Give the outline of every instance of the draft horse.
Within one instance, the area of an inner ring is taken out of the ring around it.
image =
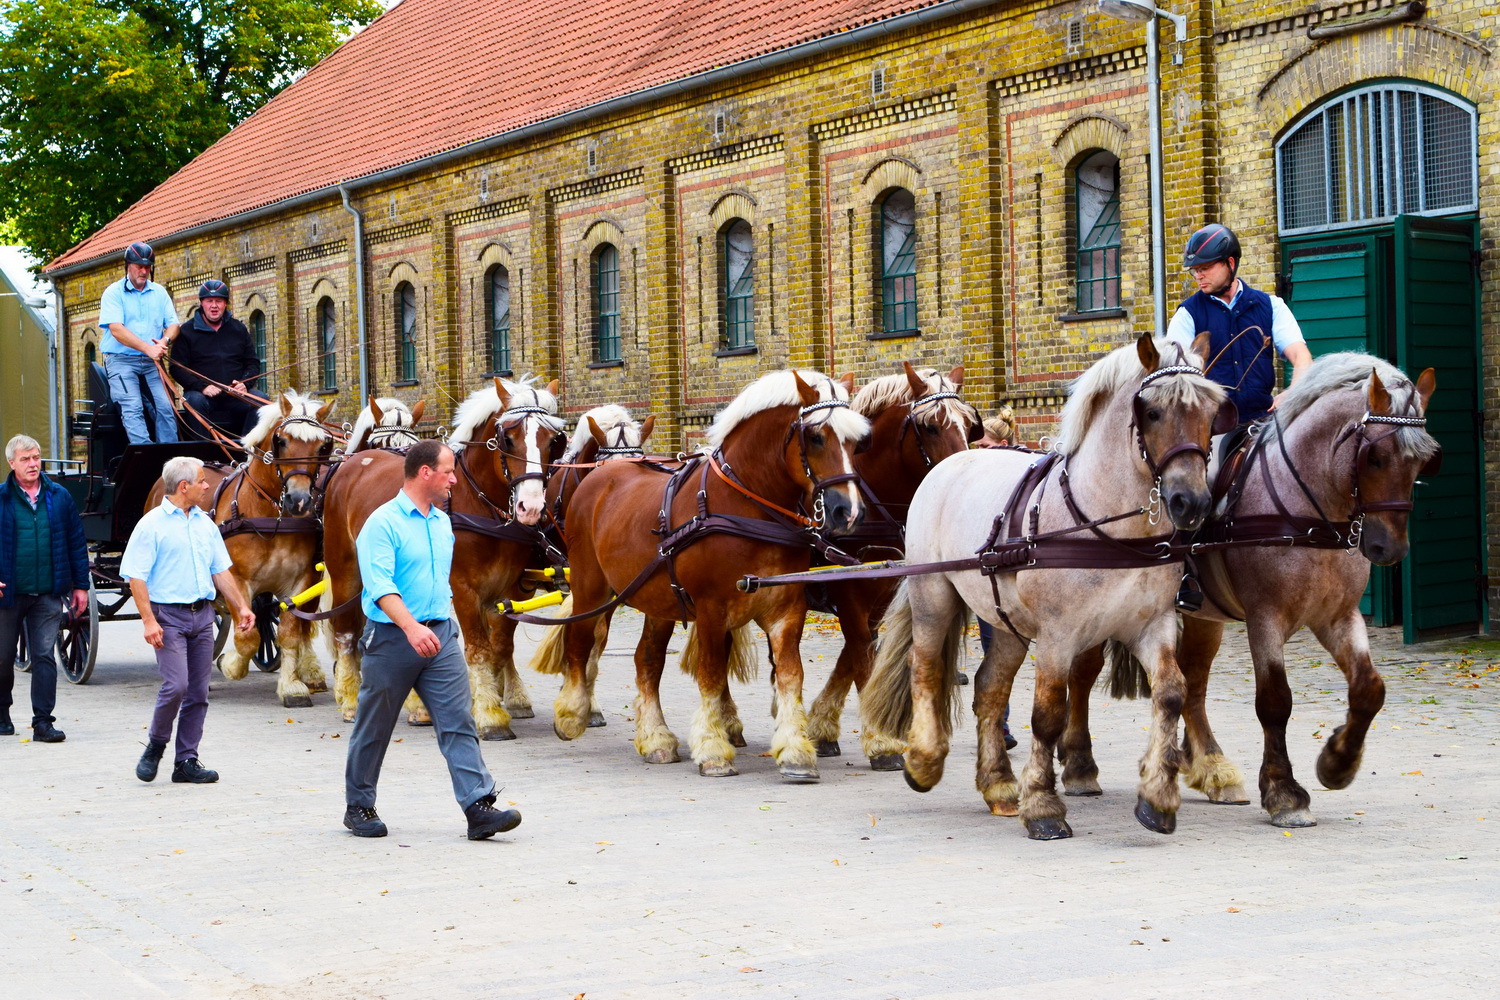
[[[419,400],[412,407],[395,398],[377,398],[372,395],[349,431],[345,451],[350,454],[372,448],[400,449],[409,447],[420,440],[415,428],[425,412],[425,400]]]
[[[1286,726],[1292,706],[1284,659],[1284,643],[1305,625],[1337,662],[1347,681],[1350,700],[1346,720],[1324,743],[1315,767],[1319,781],[1330,790],[1346,788],[1356,775],[1370,724],[1384,703],[1385,685],[1370,656],[1366,626],[1358,606],[1373,564],[1393,565],[1407,555],[1411,494],[1418,475],[1436,475],[1441,446],[1425,430],[1427,406],[1437,384],[1431,368],[1414,382],[1390,363],[1360,352],[1321,356],[1278,400],[1277,407],[1221,478],[1227,486],[1200,538],[1204,551],[1195,558],[1206,598],[1201,610],[1185,615],[1177,655],[1186,680],[1184,781],[1216,803],[1248,803],[1239,769],[1225,757],[1210,728],[1205,709],[1208,678],[1227,621],[1245,621],[1256,682],[1256,712],[1264,731],[1264,754],[1259,779],[1262,806],[1278,828],[1315,826],[1308,791],[1295,780],[1286,744]],[[1104,658],[1092,650],[1076,662],[1070,684],[1070,719],[1060,748],[1069,795],[1100,793],[1088,729],[1088,698]],[[1126,658],[1115,659],[1118,690],[1136,687]]]
[[[1162,515],[1179,529],[1194,530],[1208,513],[1207,452],[1216,421],[1232,426],[1235,417],[1223,389],[1202,376],[1203,337],[1190,357],[1177,346],[1142,336],[1135,346],[1117,349],[1090,368],[1073,386],[1053,455],[985,449],[951,457],[932,470],[912,498],[907,527],[907,560],[914,564],[941,564],[904,582],[887,612],[873,676],[861,701],[865,725],[887,734],[911,734],[905,779],[916,791],[929,791],[941,778],[957,707],[957,664],[970,608],[995,626],[992,645],[974,678],[974,705],[980,742],[976,784],[994,814],[1020,816],[1033,840],[1071,837],[1062,801],[1056,794],[1052,754],[1065,722],[1068,669],[1077,652],[1114,636],[1132,648],[1152,672],[1154,722],[1141,772],[1137,817],[1148,829],[1170,834],[1178,807],[1176,725],[1184,684],[1175,659],[1174,599],[1183,568]],[[1038,652],[1032,747],[1018,787],[1005,749],[1001,723],[1015,674],[1034,641]],[[1176,358],[1162,365],[1163,351]]]

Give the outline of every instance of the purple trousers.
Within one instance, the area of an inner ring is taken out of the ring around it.
[[[209,682],[212,669],[216,622],[212,602],[205,601],[196,612],[184,606],[152,603],[152,610],[163,631],[163,645],[155,652],[162,680],[149,730],[149,740],[165,745],[170,741],[176,723],[176,745],[174,763],[197,757],[208,705]]]

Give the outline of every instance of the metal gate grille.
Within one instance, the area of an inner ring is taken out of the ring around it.
[[[1383,85],[1346,94],[1322,105],[1277,143],[1280,232],[1284,236],[1358,224],[1385,222],[1401,214],[1430,215],[1477,209],[1476,111],[1439,92],[1413,85]]]

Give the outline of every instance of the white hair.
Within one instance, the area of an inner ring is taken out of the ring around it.
[[[17,455],[24,451],[36,450],[40,452],[40,444],[33,438],[24,434],[17,434],[8,441],[5,450],[5,456],[8,463],[14,464]]]
[[[799,369],[776,371],[763,375],[744,390],[714,418],[706,432],[706,442],[701,450],[707,452],[721,445],[732,431],[742,422],[757,413],[779,406],[804,406],[797,384],[798,377],[806,385],[816,389],[820,400],[849,401],[849,392],[843,383],[814,370]],[[828,428],[843,441],[857,440],[870,432],[868,419],[847,407],[822,409],[823,417],[816,422]]]
[[[163,465],[162,476],[166,496],[173,496],[182,483],[196,481],[204,465],[203,461],[197,458],[186,456],[178,456],[170,459]]]

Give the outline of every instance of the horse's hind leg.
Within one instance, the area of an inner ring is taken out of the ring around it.
[[[487,610],[486,617],[492,617],[490,637],[501,693],[501,699],[511,719],[528,719],[534,717],[534,708],[527,689],[514,662],[515,633],[518,622],[503,615],[495,614]]]
[[[911,788],[925,793],[942,779],[957,703],[957,657],[966,620],[966,607],[948,579],[914,577],[908,589],[911,617],[911,645],[909,661],[912,708],[912,719],[905,763],[905,778]]]
[[[733,763],[736,755],[723,716],[723,707],[727,693],[728,634],[719,621],[704,613],[700,604],[698,623],[694,640],[697,645],[695,676],[700,691],[700,706],[694,720],[690,738],[693,758],[702,776],[723,777],[739,774]]]
[[[277,632],[277,640],[282,650],[278,675],[277,694],[284,708],[307,708],[313,705],[312,694],[308,684],[299,676],[301,661],[311,653],[304,622],[287,612],[281,619]]]
[[[842,712],[852,684],[868,679],[873,639],[867,616],[862,607],[855,607],[851,612],[839,615],[843,644],[835,668],[812,705],[809,716],[808,734],[815,744],[818,757],[841,756],[840,742]]]
[[[1052,840],[1070,838],[1073,834],[1066,818],[1066,807],[1055,791],[1056,778],[1053,762],[1056,746],[1065,728],[1067,711],[1067,684],[1072,651],[1067,651],[1066,658],[1053,652],[1059,644],[1043,640],[1039,644],[1039,653],[1036,659],[1036,682],[1031,724],[1032,732],[1030,752],[1021,776],[1018,814],[1026,827],[1029,839]]]
[[[637,750],[647,763],[658,764],[680,762],[679,741],[666,724],[660,701],[660,682],[668,646],[676,623],[672,621],[645,617],[635,655],[637,693],[633,702],[636,725],[634,743]]]
[[[1286,744],[1286,728],[1292,706],[1292,697],[1284,666],[1284,643],[1287,635],[1276,622],[1253,619],[1246,623],[1256,678],[1256,712],[1263,729],[1264,739],[1263,761],[1259,776],[1262,805],[1270,815],[1272,823],[1278,827],[1297,828],[1315,826],[1316,820],[1310,811],[1310,795],[1295,779]]]
[[[1372,663],[1364,621],[1355,609],[1349,616],[1326,627],[1314,629],[1317,638],[1334,657],[1348,682],[1349,706],[1345,723],[1336,729],[1319,754],[1316,772],[1321,783],[1329,789],[1343,789],[1351,783],[1358,770],[1368,729],[1374,717],[1383,706],[1385,691],[1384,681]]]
[[[1221,804],[1249,804],[1241,770],[1225,756],[1213,733],[1206,714],[1207,689],[1210,671],[1222,640],[1223,624],[1184,617],[1178,647],[1178,659],[1185,681],[1185,699],[1183,705],[1184,740],[1183,753],[1184,758],[1183,781],[1190,787],[1203,792],[1210,802]]]
[[[994,633],[990,647],[975,676],[974,704],[979,740],[976,773],[976,786],[995,816],[1016,816],[1018,809],[1019,788],[1009,758],[1004,736],[1004,714],[1009,703],[1014,677],[1027,652],[1027,645],[1007,631]]]
[[[1103,794],[1098,779],[1098,767],[1092,751],[1091,733],[1089,727],[1089,705],[1093,687],[1104,666],[1104,648],[1103,644],[1089,648],[1075,656],[1069,672],[1068,685],[1068,721],[1058,747],[1058,758],[1063,767],[1061,775],[1065,796],[1095,796]]]
[[[808,734],[808,721],[802,698],[804,673],[800,650],[800,642],[806,616],[805,608],[798,603],[785,617],[772,622],[766,631],[772,645],[776,699],[778,708],[771,750],[783,778],[795,782],[809,782],[819,780],[816,748]]]

